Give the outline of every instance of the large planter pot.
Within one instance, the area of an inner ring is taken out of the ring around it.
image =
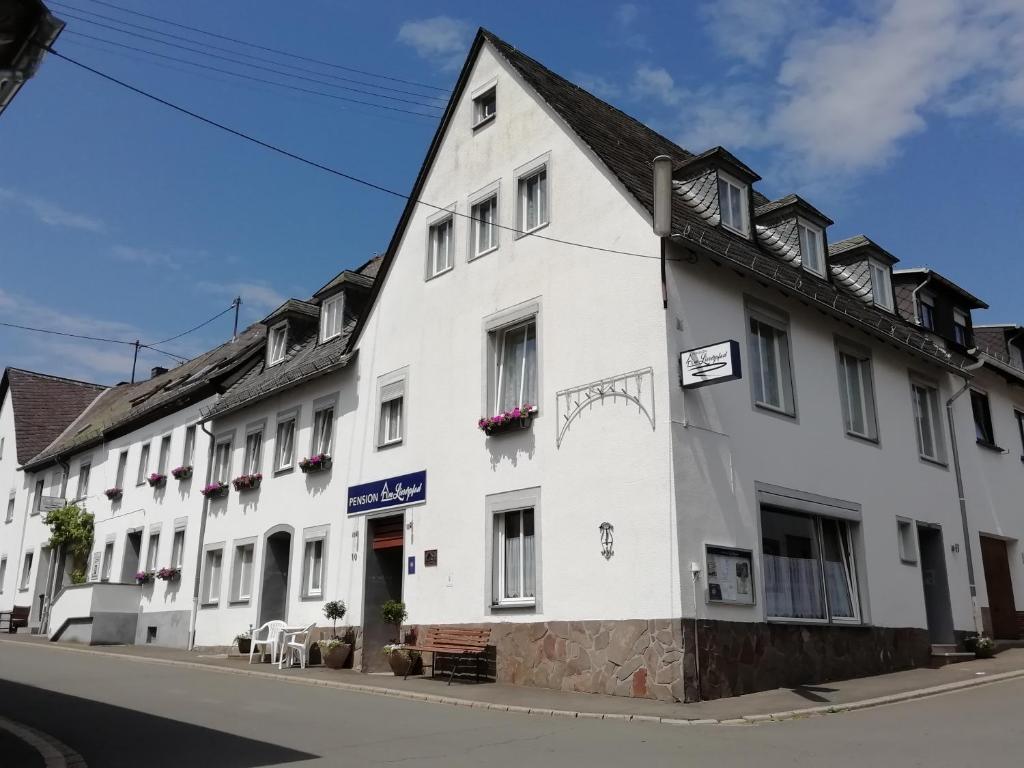
[[[244,656],[248,656],[251,650],[251,639],[248,638],[244,639],[239,638],[237,642],[238,650],[239,654]]]
[[[414,651],[396,651],[388,654],[389,664],[395,676],[405,676],[409,674],[417,674],[421,671],[422,667],[421,657],[419,653]]]
[[[325,652],[322,650],[321,654],[324,665],[331,669],[342,669],[350,656],[352,649],[351,645],[346,643],[341,645],[336,646]]]

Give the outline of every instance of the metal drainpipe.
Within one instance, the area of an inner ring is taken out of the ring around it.
[[[918,325],[921,325],[921,319],[920,306],[918,299],[919,292],[932,281],[933,274],[929,273],[925,280],[913,290],[912,295],[914,306],[915,317]]]
[[[970,387],[970,379],[965,375],[965,385],[946,402],[947,417],[952,449],[952,456],[956,481],[964,541],[972,610],[976,633],[980,635],[983,629],[979,613],[972,548],[968,519],[964,486],[960,463],[953,407],[955,401],[965,393]],[[974,371],[981,367],[984,363],[980,360],[962,369],[963,373]]]
[[[203,549],[210,497],[204,496],[203,506],[200,521],[198,549],[196,557],[196,562],[189,635],[188,650],[194,650],[197,618],[199,603]],[[209,438],[205,486],[209,484],[213,467],[213,455],[215,444],[214,436],[205,426],[206,420],[202,419],[197,423],[200,428]]]

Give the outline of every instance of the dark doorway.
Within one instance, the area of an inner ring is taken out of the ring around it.
[[[1018,639],[1019,633],[1017,625],[1015,604],[1006,541],[986,536],[980,536],[981,549],[989,606],[992,633],[995,638],[1004,639]]]
[[[364,617],[362,649],[362,671],[367,672],[385,671],[389,669],[388,661],[381,652],[384,645],[400,641],[393,626],[385,624],[380,615],[380,607],[388,600],[402,601],[402,593],[404,554],[404,515],[367,520],[367,549],[364,591]]]
[[[923,588],[930,641],[933,645],[955,644],[954,629],[945,560],[945,553],[941,528],[918,523],[918,534]]]
[[[45,600],[48,584],[52,574],[50,572],[52,564],[53,554],[51,547],[44,546],[40,548],[38,556],[38,563],[36,567],[36,575],[29,621],[29,626],[40,626],[45,618],[43,614],[46,601]]]
[[[127,533],[124,549],[120,581],[123,583],[133,583],[139,568],[142,534],[140,530]]]
[[[270,620],[287,620],[287,603],[292,535],[290,531],[279,530],[267,536],[265,543],[263,575],[260,597],[259,626]]]

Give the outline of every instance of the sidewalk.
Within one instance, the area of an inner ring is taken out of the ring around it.
[[[352,691],[451,704],[546,715],[664,722],[681,725],[695,722],[741,724],[815,715],[881,705],[1024,675],[1024,649],[1010,649],[989,660],[974,660],[937,669],[920,669],[791,689],[779,689],[695,704],[671,704],[643,699],[555,691],[538,688],[491,683],[455,682],[449,687],[444,679],[412,678],[407,680],[389,675],[371,675],[345,670],[331,670],[321,667],[279,670],[273,664],[247,664],[247,657],[206,654],[148,646],[117,646],[91,647],[49,642],[31,634],[0,637],[0,654],[4,643],[16,643],[39,647],[40,651],[91,653],[119,656],[127,660],[202,667],[221,672],[256,676],[302,684],[330,686]]]

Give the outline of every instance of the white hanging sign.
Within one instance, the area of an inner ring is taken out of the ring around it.
[[[715,383],[741,378],[741,363],[738,341],[728,340],[714,344],[684,351],[680,354],[681,382],[684,389],[695,388]]]

